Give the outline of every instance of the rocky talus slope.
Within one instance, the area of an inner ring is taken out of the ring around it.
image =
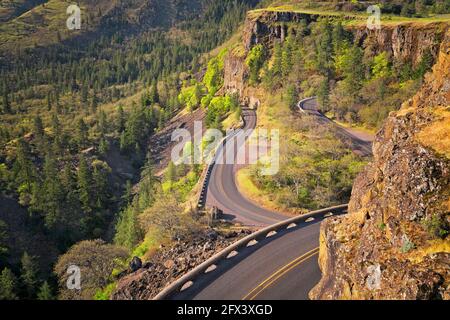
[[[147,262],[143,263],[135,258],[130,265],[130,270],[119,276],[117,287],[113,293],[111,299],[114,300],[150,300],[168,285],[194,268],[241,238],[247,236],[249,232],[245,230],[239,232],[219,233],[213,230],[199,233],[195,238],[175,243],[169,247],[162,248]]]
[[[374,146],[374,160],[359,177],[355,183],[348,216],[326,220],[321,227],[321,246],[319,262],[323,273],[323,278],[310,294],[311,299],[450,299],[450,153],[450,32],[447,31],[441,44],[437,62],[432,73],[428,74],[423,87],[415,97],[404,104],[401,110],[391,115],[377,136]]]

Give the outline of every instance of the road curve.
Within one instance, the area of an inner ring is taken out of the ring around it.
[[[225,219],[242,223],[247,226],[261,227],[271,225],[287,219],[287,217],[279,213],[262,208],[242,195],[239,191],[235,179],[236,173],[239,168],[239,164],[228,164],[216,164],[213,169],[209,180],[206,204],[209,207],[216,207],[222,211]],[[254,130],[256,126],[256,111],[249,109],[243,109],[244,131],[249,130]],[[235,146],[233,140],[235,134],[227,138],[224,148],[220,148],[218,153],[225,155],[230,152],[235,154],[237,149],[243,147],[242,145]],[[244,134],[242,132],[236,134]]]
[[[197,279],[190,288],[175,295],[171,299],[182,300],[258,300],[266,299],[281,300],[307,300],[309,292],[320,279],[321,273],[317,263],[321,219],[300,223],[293,228],[280,232],[271,238],[262,240],[254,246],[240,250],[237,256],[220,262],[214,272],[202,275]],[[222,210],[225,218],[234,221],[238,221],[248,226],[256,226],[261,227],[274,224],[288,218],[283,215],[260,207],[240,194],[235,182],[235,175],[240,165],[215,163],[209,179],[206,204],[210,207],[216,207]],[[244,130],[253,130],[256,126],[256,111],[247,109],[243,111]],[[226,147],[234,136],[230,136],[223,147],[219,148],[218,154],[235,153],[235,148]],[[341,214],[346,213],[346,209],[340,209],[333,214]]]
[[[317,98],[313,97],[302,100],[298,103],[298,107],[300,111],[317,117],[319,123],[326,125],[331,125],[336,130],[336,134],[338,138],[348,145],[354,152],[364,157],[368,157],[373,156],[372,147],[374,136],[367,134],[364,135],[357,133],[353,130],[340,126],[320,112],[318,109]]]

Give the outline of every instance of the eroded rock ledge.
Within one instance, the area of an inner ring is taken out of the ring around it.
[[[326,220],[321,227],[321,248],[319,262],[324,276],[310,294],[311,299],[450,299],[450,161],[449,157],[450,117],[450,32],[447,31],[440,47],[438,59],[432,74],[427,75],[424,86],[416,96],[405,104],[399,112],[391,114],[383,128],[378,134],[374,147],[375,159],[355,182],[348,216]]]

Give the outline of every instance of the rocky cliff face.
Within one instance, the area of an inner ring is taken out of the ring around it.
[[[433,73],[428,75],[421,91],[398,112],[391,115],[377,137],[374,147],[374,160],[359,177],[355,183],[348,216],[330,219],[321,225],[321,238],[320,265],[323,272],[323,278],[310,294],[311,299],[450,299],[450,239],[449,235],[450,215],[450,31],[444,35]],[[407,42],[393,46],[401,54],[408,50],[414,55],[422,49],[414,48]],[[418,41],[420,37],[404,35],[400,38]]]
[[[435,23],[419,24],[409,23],[385,25],[379,30],[369,30],[363,23],[359,26],[346,27],[353,35],[355,40],[365,51],[366,57],[372,57],[381,52],[388,52],[394,61],[409,61],[414,66],[420,62],[425,52],[429,50],[432,56],[436,59],[443,39],[449,27],[447,23]],[[239,92],[244,98],[247,93],[245,89],[245,80],[248,75],[248,71],[245,62],[245,56],[252,47],[257,44],[263,44],[266,48],[271,49],[276,41],[283,42],[290,30],[295,33],[303,26],[317,21],[322,16],[311,14],[292,12],[253,11],[248,14],[243,31],[242,43],[239,49],[229,53],[225,61],[225,74],[224,89],[228,92]]]

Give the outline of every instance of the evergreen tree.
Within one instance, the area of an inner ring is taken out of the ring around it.
[[[326,77],[321,83],[321,84],[317,93],[317,97],[321,111],[326,113],[329,109],[330,97],[329,99],[330,91],[329,81]]]
[[[21,189],[26,192],[31,192],[31,186],[35,179],[36,174],[34,164],[29,160],[31,156],[30,153],[29,144],[25,140],[21,139],[18,142],[17,153],[15,162],[13,170],[15,174],[15,179],[19,184]]]
[[[40,138],[44,136],[44,129],[42,120],[40,116],[38,115],[34,117],[33,124],[33,132],[36,136],[36,137]]]
[[[149,100],[150,100],[151,104],[159,103],[160,101],[159,93],[158,91],[157,80],[154,80],[152,84],[152,88],[151,88]]]
[[[86,124],[82,118],[80,118],[77,123],[75,139],[76,143],[80,150],[86,146],[87,146],[88,138],[88,128]]]
[[[47,281],[45,281],[41,286],[37,295],[37,299],[39,300],[46,301],[55,300],[55,297],[54,297],[51,289]]]
[[[16,293],[17,287],[17,280],[15,276],[10,269],[6,268],[1,272],[0,277],[0,300],[15,300],[18,298]]]
[[[282,56],[282,74],[285,78],[291,72],[292,66],[291,54],[290,49],[287,49],[283,51]]]
[[[132,184],[130,180],[127,180],[125,187],[125,190],[123,195],[122,198],[123,201],[126,206],[130,205],[132,199],[133,193],[133,188]]]
[[[347,46],[346,32],[342,24],[340,21],[335,24],[334,25],[332,35],[333,52],[337,55],[341,54],[343,49]]]
[[[111,170],[109,166],[105,162],[99,161],[95,161],[92,166],[93,166],[93,172],[92,176],[93,178],[94,188],[96,196],[95,203],[99,209],[103,208],[107,200],[108,192],[108,175]]]
[[[47,111],[51,111],[52,107],[51,95],[50,91],[47,95]]]
[[[96,113],[98,106],[98,102],[99,104],[98,99],[96,94],[94,91],[91,101],[91,111],[92,113]]]
[[[317,68],[324,76],[329,77],[331,72],[333,52],[332,33],[332,29],[331,24],[327,21],[322,21],[319,27],[320,28],[316,48],[316,58]]]
[[[298,98],[298,93],[296,88],[295,85],[289,85],[287,91],[287,99],[289,107],[291,110],[295,110],[297,108]]]
[[[11,105],[9,99],[9,94],[6,86],[5,85],[3,92],[3,112],[7,114],[11,114],[12,112]]]
[[[275,45],[274,50],[274,63],[272,69],[274,75],[277,76],[281,76],[282,72],[282,59],[283,51],[280,43],[277,42]]]
[[[433,65],[434,59],[430,50],[428,48],[424,53],[419,64],[418,65],[415,71],[415,79],[419,79],[423,78],[426,73],[427,72],[431,69]]]
[[[46,226],[51,229],[56,226],[61,219],[63,213],[63,209],[62,205],[64,200],[63,187],[59,178],[57,165],[55,160],[51,154],[47,154],[44,165],[44,182],[43,187],[44,193],[42,198],[45,200],[41,207],[45,208],[45,218]]]
[[[99,117],[98,124],[100,133],[102,137],[107,134],[109,130],[107,117],[105,112],[102,109],[99,113]]]
[[[176,179],[176,168],[175,164],[171,161],[170,161],[167,168],[165,175],[165,180],[169,183],[170,187]]]
[[[125,122],[126,124],[125,114],[122,105],[119,105],[118,110],[118,114],[116,122],[116,130],[119,132],[123,132],[125,129]]]
[[[104,157],[107,153],[109,149],[109,145],[107,140],[104,138],[102,138],[99,143],[99,151],[100,155]]]
[[[7,255],[8,255],[7,237],[8,237],[7,231],[7,227],[6,223],[2,220],[0,220],[0,267],[1,267],[5,264]]]
[[[154,202],[155,198],[155,185],[157,180],[154,175],[153,165],[149,156],[148,155],[147,161],[142,170],[141,176],[141,180],[139,184],[139,193],[138,202],[139,208],[145,209],[149,207]]]
[[[92,201],[91,196],[91,192],[92,178],[91,171],[84,156],[80,156],[80,160],[78,172],[78,177],[77,182],[79,198],[80,202],[81,202],[83,211],[88,213],[91,212],[91,203]]]
[[[37,264],[34,257],[30,256],[27,252],[24,252],[21,259],[21,279],[25,289],[27,298],[31,299],[34,298],[38,279],[37,278],[38,271]]]

